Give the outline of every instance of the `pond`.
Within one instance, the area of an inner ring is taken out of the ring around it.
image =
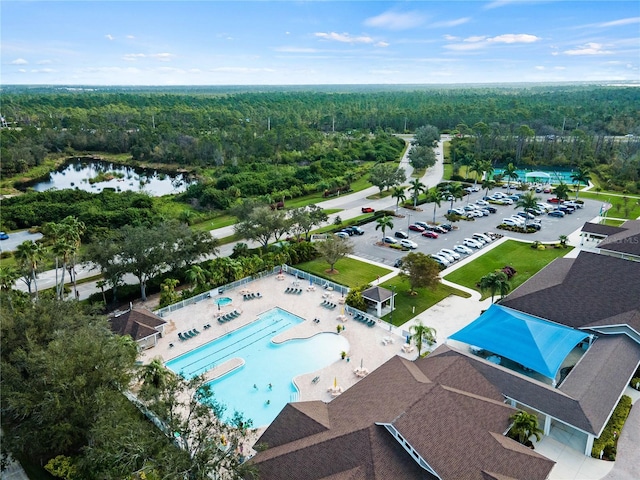
[[[110,188],[116,191],[128,191],[145,192],[153,196],[160,196],[181,193],[193,182],[181,173],[165,173],[155,170],[134,168],[91,158],[74,158],[55,171],[50,173],[48,178],[36,181],[27,185],[37,191],[44,191],[52,189],[78,189],[99,194],[104,188]]]

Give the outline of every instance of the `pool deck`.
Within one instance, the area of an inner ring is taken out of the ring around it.
[[[337,334],[337,325],[344,327],[340,335],[346,338],[350,345],[347,359],[343,360],[337,355],[335,361],[322,369],[295,377],[294,381],[298,388],[300,401],[315,400],[329,401],[334,398],[328,389],[334,385],[334,379],[344,391],[361,379],[354,371],[362,363],[363,367],[372,371],[394,356],[399,355],[409,359],[415,359],[418,352],[405,353],[402,347],[405,340],[399,333],[380,326],[369,327],[344,315],[339,294],[325,290],[320,287],[310,288],[306,282],[299,281],[296,286],[303,291],[299,294],[284,293],[287,287],[293,287],[297,278],[286,274],[283,280],[278,280],[276,275],[257,280],[240,289],[224,291],[223,296],[232,298],[232,303],[218,308],[214,298],[204,300],[175,311],[164,317],[167,322],[164,335],[155,347],[142,352],[141,359],[145,364],[158,356],[165,362],[252,322],[261,314],[277,306],[304,319],[301,323],[274,337],[273,341],[277,343],[296,338],[308,338],[322,332]],[[217,367],[216,372],[209,372],[208,377],[214,378],[237,366],[238,360],[232,359]],[[241,316],[220,325],[218,317],[234,310],[241,312]],[[185,341],[179,339],[178,333],[196,329],[201,333]],[[260,292],[262,297],[249,300],[242,299],[247,290],[255,293]],[[330,310],[320,305],[326,299],[338,305],[335,309]],[[269,381],[268,367],[265,367],[264,381]],[[204,329],[205,324],[211,324],[210,328]],[[314,377],[320,378],[314,383]]]

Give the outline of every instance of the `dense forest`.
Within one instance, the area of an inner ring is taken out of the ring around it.
[[[53,155],[68,156],[83,152],[124,154],[132,165],[160,166],[187,171],[201,180],[181,198],[200,208],[228,209],[236,199],[262,195],[291,198],[319,191],[348,190],[351,182],[364,177],[373,164],[397,160],[405,144],[392,134],[413,132],[426,123],[445,133],[460,134],[453,146],[451,161],[469,164],[473,160],[490,161],[495,165],[589,167],[608,188],[639,192],[640,164],[640,89],[627,87],[539,85],[492,88],[376,87],[292,88],[121,88],[3,87],[0,173],[3,178],[17,177]]]

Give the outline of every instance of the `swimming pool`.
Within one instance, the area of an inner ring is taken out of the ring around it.
[[[242,358],[245,364],[210,383],[217,400],[227,405],[227,414],[231,416],[234,411],[242,412],[246,418],[252,419],[255,427],[267,426],[298,391],[292,379],[299,375],[316,371],[339,359],[340,352],[349,350],[348,341],[342,336],[332,333],[321,333],[307,339],[288,340],[280,344],[273,343],[272,338],[305,320],[279,308],[274,308],[264,313],[254,322],[165,363],[171,370],[189,377],[202,373],[233,358]],[[327,386],[331,384],[332,379],[321,379]]]
[[[216,298],[215,303],[220,306],[224,306],[230,304],[232,301],[232,299],[228,297],[221,297],[217,299]]]

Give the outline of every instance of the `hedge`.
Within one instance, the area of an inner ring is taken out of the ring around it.
[[[595,458],[600,458],[600,452],[603,451],[603,458],[613,461],[615,460],[617,441],[627,418],[630,412],[632,404],[632,398],[624,394],[616,407],[604,430],[598,439],[594,440],[591,456]]]

